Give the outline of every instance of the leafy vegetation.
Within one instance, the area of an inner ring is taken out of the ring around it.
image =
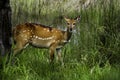
[[[66,27],[65,20],[61,17],[64,16],[74,17],[80,15],[81,15],[81,19],[76,26],[76,28],[71,39],[71,42],[65,46],[62,50],[62,54],[64,59],[64,66],[62,66],[56,62],[53,65],[49,64],[49,57],[48,50],[42,49],[33,48],[32,46],[28,46],[25,50],[21,51],[23,52],[17,56],[14,65],[11,65],[11,61],[9,61],[6,65],[7,58],[4,59],[2,67],[3,67],[0,71],[1,79],[4,80],[119,80],[120,76],[120,4],[119,6],[120,2],[119,0],[96,0],[96,2],[83,9],[79,6],[76,11],[76,9],[72,3],[69,7],[68,3],[71,3],[75,0],[60,0],[56,1],[52,0],[18,0],[20,1],[15,0],[11,0],[12,14],[12,22],[13,26],[20,23],[31,22],[39,23],[47,25],[49,25],[52,27],[56,27],[61,29],[65,29]],[[83,5],[80,3],[76,3],[76,5]],[[12,55],[10,59],[14,58],[12,57]]]

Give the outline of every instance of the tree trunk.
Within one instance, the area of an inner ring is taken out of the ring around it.
[[[10,53],[11,51],[11,45],[12,47],[11,40],[11,34],[12,36],[11,32],[12,28],[11,27],[11,9],[9,0],[0,0],[0,52],[2,56],[6,54],[6,53]]]

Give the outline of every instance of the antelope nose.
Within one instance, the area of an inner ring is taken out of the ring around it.
[[[72,28],[68,29],[71,31],[72,31]]]

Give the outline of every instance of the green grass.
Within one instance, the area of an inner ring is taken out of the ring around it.
[[[86,55],[80,56],[82,57],[75,56],[76,54],[69,53],[69,51],[67,51],[63,50],[63,53],[67,55],[64,55],[64,59],[65,65],[63,66],[55,62],[54,64],[50,64],[48,61],[49,57],[47,51],[48,50],[34,49],[31,47],[29,47],[23,51],[16,59],[16,61],[14,65],[10,64],[5,65],[4,63],[3,69],[1,73],[2,73],[2,80],[36,80],[74,80],[72,79],[77,80],[119,80],[120,72],[120,68],[117,68],[120,66],[116,66],[114,67],[109,64],[109,62],[106,62],[104,66],[102,67],[99,66],[99,63],[94,63],[97,62],[93,60],[92,63],[89,62],[87,58],[88,56]],[[89,56],[90,57],[93,58],[95,57],[93,56]],[[70,47],[71,49],[73,48],[71,47]],[[92,53],[94,54],[93,51]],[[80,57],[80,62],[79,60]]]
[[[66,15],[70,17],[74,17],[80,15],[81,15],[81,20],[77,23],[76,27],[76,31],[72,34],[71,42],[66,45],[65,46],[62,50],[62,54],[64,61],[64,66],[62,66],[54,60],[54,64],[50,64],[49,61],[49,55],[48,50],[44,49],[39,49],[29,46],[25,49],[22,51],[23,52],[16,57],[15,58],[15,63],[16,64],[12,65],[10,60],[7,65],[6,63],[6,57],[4,58],[0,58],[3,62],[1,66],[0,73],[0,80],[119,80],[120,78],[120,27],[119,29],[120,23],[120,4],[119,6],[120,1],[118,0],[99,0],[93,5],[89,6],[89,8],[82,10],[78,11],[74,10],[74,4],[70,4],[73,6],[68,8],[66,7],[64,8],[65,4],[68,4],[70,0],[53,1],[55,3],[56,7],[55,7],[51,5],[52,1],[52,0],[51,0],[47,2],[44,0],[38,0],[38,3],[32,1],[35,1],[33,0],[29,0],[29,2],[21,0],[17,1],[18,0],[11,0],[12,14],[12,24],[14,28],[16,24],[28,22],[32,22],[39,23],[47,25],[51,25],[51,27],[55,27],[63,29],[67,27],[66,26],[64,19],[60,16],[62,16]],[[80,3],[76,3],[76,5],[80,5]],[[10,59],[13,59],[12,55]],[[35,4],[37,5],[32,5]]]

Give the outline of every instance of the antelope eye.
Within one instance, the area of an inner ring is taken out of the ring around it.
[[[75,25],[75,23],[72,24]]]
[[[66,24],[69,25],[69,23]]]

